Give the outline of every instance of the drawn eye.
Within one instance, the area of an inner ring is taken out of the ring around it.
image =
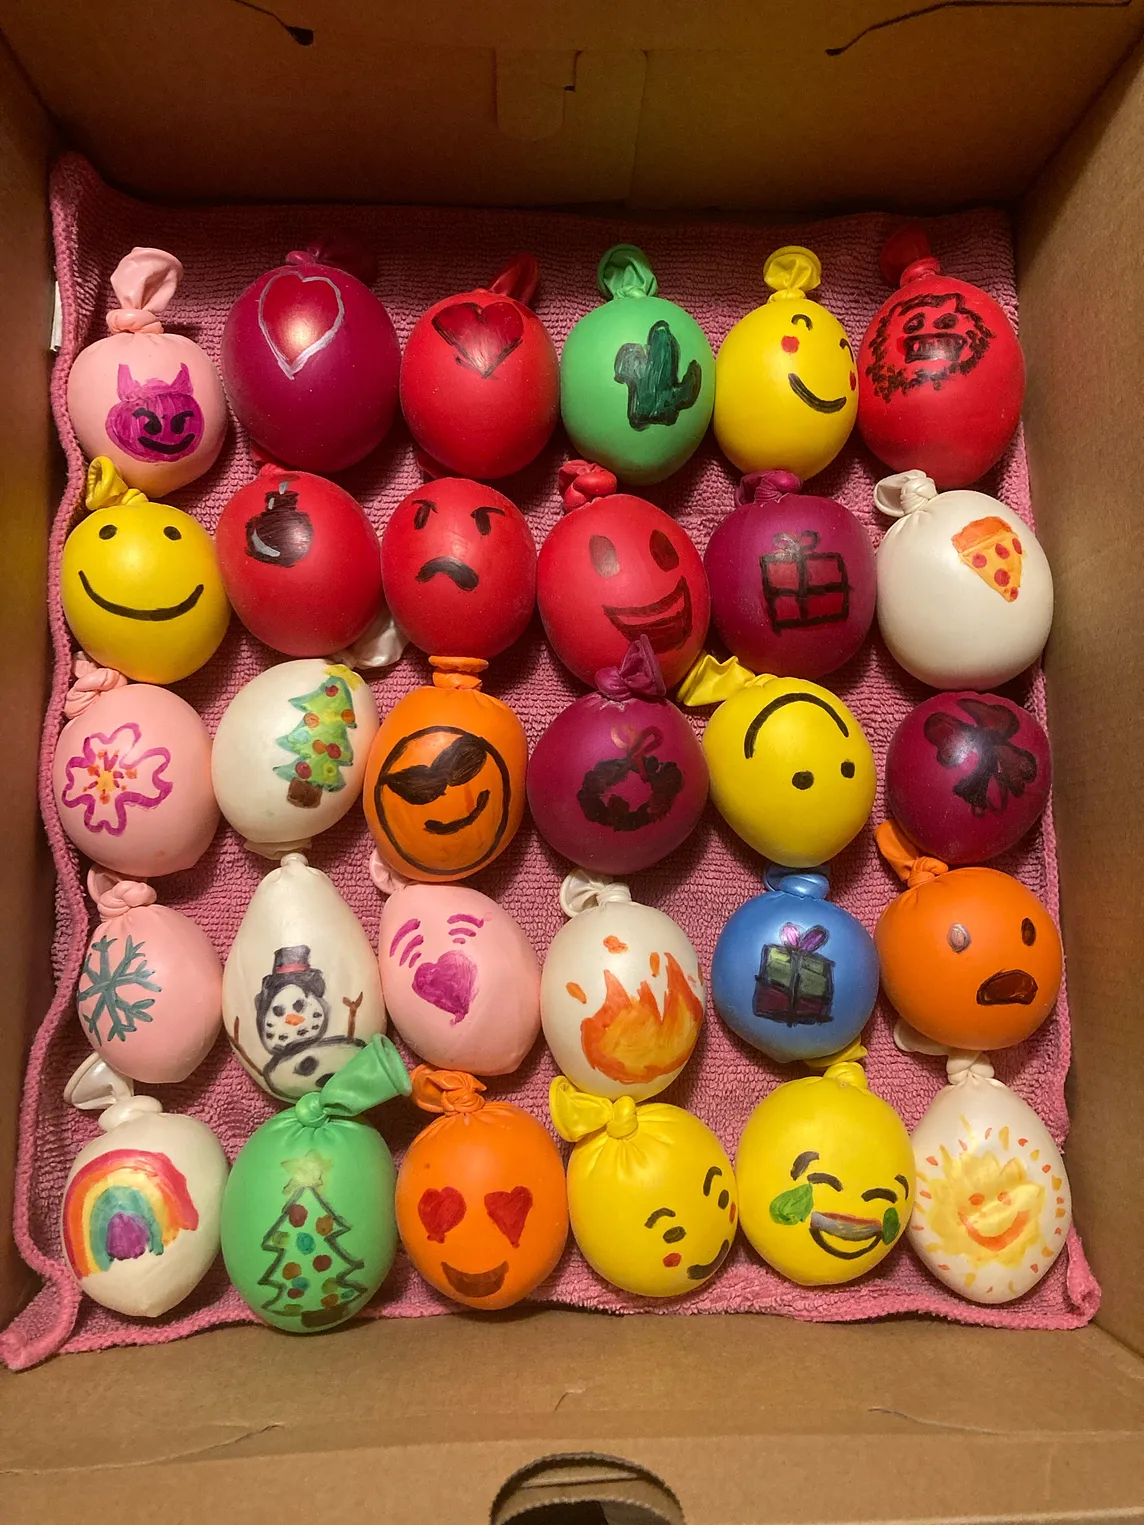
[[[1033,922],[1028,918],[1023,918],[1021,925],[1021,934],[1023,943],[1027,946],[1033,945],[1036,940],[1036,928]]]
[[[594,568],[601,577],[609,578],[617,574],[620,569],[618,554],[613,543],[608,537],[600,535],[592,535],[589,544],[589,554]]]
[[[957,322],[957,317],[955,313],[948,313],[940,316],[934,322],[933,327],[937,330],[948,330],[954,328]]]
[[[466,1212],[466,1203],[461,1193],[455,1187],[445,1186],[439,1190],[430,1187],[422,1193],[417,1206],[418,1216],[425,1230],[429,1242],[444,1243],[445,1236],[464,1219]]]
[[[793,775],[791,780],[792,784],[796,789],[803,790],[809,789],[814,784],[814,776],[813,772],[806,770],[800,770]]]
[[[414,527],[418,530],[424,529],[428,523],[430,515],[436,512],[436,505],[430,500],[415,500]]]
[[[669,1244],[676,1243],[683,1239],[686,1235],[686,1229],[682,1226],[674,1226],[665,1230],[662,1236],[664,1242]]]
[[[490,506],[476,508],[471,515],[481,536],[488,536],[491,531],[491,515],[495,514],[504,517],[504,511],[497,507]]]
[[[101,540],[109,540],[115,536],[117,532],[117,527],[113,524],[105,524],[100,529],[98,533]]]
[[[795,313],[792,317],[791,322],[793,326],[801,323],[810,331],[813,327],[813,323],[810,317],[803,313]]]
[[[841,763],[840,768],[841,775],[845,778],[850,779],[855,776],[855,765],[851,760],[846,760]]]
[[[671,570],[677,567],[679,563],[679,556],[669,537],[662,531],[657,529],[652,531],[649,542],[649,548],[654,559],[659,567],[664,570]]]
[[[285,1006],[281,1004],[275,1004],[272,1008],[273,1014],[280,1017],[285,1014]]]
[[[153,437],[161,432],[162,427],[160,419],[153,411],[143,408],[138,408],[131,413],[134,418],[143,420],[142,430]]]
[[[947,941],[955,953],[962,953],[971,945],[971,935],[963,925],[954,923],[950,927],[947,934]]]
[[[170,422],[170,430],[172,434],[179,434],[183,433],[187,426],[188,421],[192,418],[193,414],[189,409],[178,413],[173,416]]]
[[[182,538],[180,530],[174,526],[169,525],[164,527],[163,533],[170,541],[178,541]]]
[[[914,334],[921,330],[925,325],[925,316],[921,313],[916,313],[904,323],[904,331],[908,334]]]

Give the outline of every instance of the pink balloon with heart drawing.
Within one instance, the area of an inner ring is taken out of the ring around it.
[[[484,1075],[508,1074],[519,1066],[535,1042],[540,1027],[540,972],[537,957],[522,927],[508,913],[483,894],[464,886],[408,884],[391,895],[381,914],[378,955],[383,991],[393,1026],[416,1054],[434,1066]]]
[[[228,315],[222,340],[221,365],[227,395],[237,418],[261,453],[279,464],[324,474],[345,469],[368,455],[387,434],[396,412],[401,351],[388,311],[370,289],[377,265],[366,251],[347,241],[336,247],[330,241],[288,254],[287,263],[260,276],[240,295]]]

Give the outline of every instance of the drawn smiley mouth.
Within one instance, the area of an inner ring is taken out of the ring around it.
[[[959,1212],[959,1220],[967,1235],[977,1244],[994,1254],[998,1254],[1018,1239],[1024,1233],[1029,1221],[1029,1213],[1025,1211],[1018,1211],[1007,1229],[995,1234],[986,1234],[977,1229],[967,1215]]]
[[[907,364],[931,361],[938,361],[951,366],[958,361],[967,341],[963,335],[956,333],[920,333],[905,337],[903,344],[904,359]]]
[[[464,1272],[453,1267],[446,1262],[442,1262],[442,1269],[450,1285],[460,1296],[480,1299],[496,1295],[501,1289],[509,1269],[508,1262],[504,1262],[493,1268],[478,1272]]]
[[[1008,970],[995,973],[980,984],[976,997],[977,1003],[984,1006],[1016,1004],[1027,1005],[1033,1002],[1038,992],[1038,984],[1033,976],[1022,970]]]
[[[681,577],[671,592],[655,602],[642,606],[603,606],[603,611],[614,627],[629,641],[637,640],[641,636],[646,636],[655,652],[659,654],[678,649],[691,634],[693,621],[690,591],[686,578]]]
[[[809,389],[798,375],[792,372],[788,374],[788,383],[795,396],[806,405],[818,412],[829,414],[837,413],[845,407],[847,400],[845,396],[834,399],[823,399]]]
[[[124,605],[105,599],[94,590],[84,572],[80,570],[79,579],[86,594],[95,604],[106,612],[122,617],[143,621],[160,622],[174,619],[190,611],[196,606],[204,591],[204,584],[198,584],[188,596],[178,604],[164,608],[142,609]]]
[[[195,446],[196,436],[185,436],[182,440],[171,442],[165,442],[142,435],[138,439],[137,443],[149,451],[170,457],[182,455]]]
[[[479,793],[474,807],[466,815],[452,820],[444,821],[430,818],[424,822],[424,830],[436,836],[446,836],[458,833],[474,823],[486,809],[490,799],[490,791],[484,790]]]
[[[705,1264],[688,1266],[686,1275],[691,1279],[698,1281],[705,1279],[718,1269],[729,1252],[731,1242],[724,1238],[719,1250],[712,1260]]]
[[[431,559],[422,565],[416,576],[417,583],[428,583],[437,575],[446,576],[461,591],[470,592],[478,588],[479,576],[475,570],[457,558],[446,556],[440,556]]]
[[[883,1225],[881,1221],[844,1214],[813,1211],[810,1216],[810,1235],[818,1247],[832,1256],[845,1260],[855,1260],[869,1253],[883,1242]],[[846,1250],[826,1241],[827,1234],[831,1239],[860,1244],[858,1248]]]

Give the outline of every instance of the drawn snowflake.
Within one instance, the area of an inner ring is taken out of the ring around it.
[[[107,1040],[124,1039],[141,1023],[151,1023],[150,1009],[154,1004],[153,998],[141,996],[129,1001],[123,993],[126,988],[161,993],[162,986],[153,982],[155,972],[147,967],[143,944],[127,936],[123,955],[113,967],[111,951],[117,939],[104,935],[92,943],[83,971],[89,983],[77,990],[77,1006],[91,1036],[102,1046],[104,1037],[99,1028],[105,1015],[108,1022]]]

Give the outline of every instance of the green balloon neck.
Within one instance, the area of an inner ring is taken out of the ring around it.
[[[617,244],[608,249],[601,258],[597,270],[597,280],[600,293],[609,298],[656,296],[659,284],[645,254],[637,245]]]
[[[411,1094],[411,1083],[398,1051],[388,1038],[377,1035],[318,1091],[303,1095],[295,1105],[296,1120],[305,1127],[317,1127],[334,1118],[353,1118],[375,1106],[396,1096]]]

